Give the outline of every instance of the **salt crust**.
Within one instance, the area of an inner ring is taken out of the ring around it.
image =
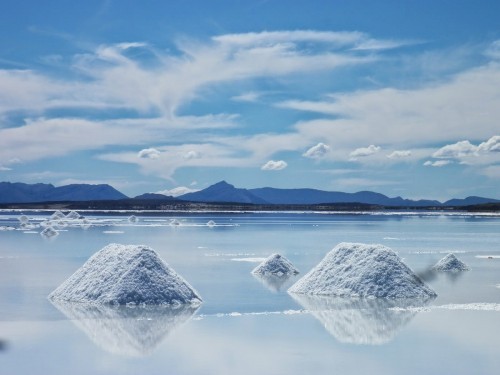
[[[199,295],[187,282],[162,260],[154,250],[144,245],[131,245],[109,244],[95,254],[71,276],[49,295],[49,299],[56,300],[96,304],[131,305],[165,305],[178,306],[184,304],[199,305],[202,301]]]
[[[347,297],[382,298],[426,298],[435,297],[436,293],[423,282],[409,267],[405,265],[397,254],[389,248],[382,245],[353,243],[340,243],[326,255],[322,261],[308,273],[289,288],[288,292],[292,293],[312,295],[325,295]]]

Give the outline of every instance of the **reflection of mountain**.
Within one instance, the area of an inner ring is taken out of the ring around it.
[[[256,274],[252,273],[252,275],[268,289],[274,292],[279,292],[287,282],[292,279],[296,275],[287,275],[277,276],[268,274],[262,275],[264,274]]]
[[[109,352],[126,356],[139,357],[151,354],[161,341],[175,329],[190,319],[199,308],[186,305],[176,308],[160,306],[134,307],[103,305],[93,305],[56,301],[51,301],[58,309],[78,326],[96,345]]]
[[[409,323],[416,313],[414,309],[410,311],[405,309],[409,307],[420,307],[426,304],[429,300],[412,299],[414,300],[398,299],[354,299],[335,297],[315,296],[291,294],[293,298],[322,323],[327,331],[339,341],[343,343],[380,345],[391,341],[404,326]]]

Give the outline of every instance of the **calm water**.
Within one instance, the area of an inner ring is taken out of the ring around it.
[[[28,214],[28,227],[20,228],[19,213],[2,212],[0,216],[0,374],[331,374],[500,374],[500,217],[433,215],[343,215],[275,213],[195,214],[152,216],[140,212],[138,223],[130,224],[127,216],[100,216],[84,213],[91,224],[88,228],[65,226],[54,239],[43,238],[37,225],[51,213]],[[421,275],[439,296],[423,306],[413,301],[399,302],[298,298],[287,295],[286,290],[297,278],[281,282],[257,279],[249,273],[260,260],[275,252],[283,254],[304,274],[319,262],[328,251],[341,241],[385,244],[395,250],[414,271]],[[149,245],[200,293],[205,303],[198,309],[85,308],[77,305],[52,305],[45,297],[97,251],[110,242]],[[428,268],[450,251],[471,267],[471,271],[452,275],[431,273]],[[218,224],[212,228],[205,224],[212,219]],[[174,217],[181,225],[169,225]]]

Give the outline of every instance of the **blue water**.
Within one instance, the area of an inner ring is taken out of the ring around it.
[[[305,374],[309,373],[374,374],[498,374],[500,370],[500,253],[500,217],[439,214],[395,214],[389,215],[262,213],[134,214],[139,217],[138,223],[129,223],[127,214],[106,216],[82,212],[92,224],[88,227],[63,226],[55,238],[43,238],[37,225],[52,213],[28,213],[30,227],[20,227],[18,212],[1,212],[0,219],[0,374]],[[200,308],[169,311],[130,309],[89,309],[52,305],[45,297],[97,251],[110,242],[149,245],[198,291],[204,301]],[[382,302],[304,300],[291,297],[285,290],[296,280],[317,264],[328,251],[342,241],[384,244],[392,248],[438,293],[438,297],[426,305],[393,306]],[[302,273],[280,285],[253,277],[250,272],[260,260],[275,252],[285,255]],[[428,269],[448,252],[453,252],[471,267],[471,271],[453,275],[431,273]],[[215,228],[205,225],[210,220],[217,222]],[[181,225],[169,225],[174,217]]]

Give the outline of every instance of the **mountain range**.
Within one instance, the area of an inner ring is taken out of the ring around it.
[[[400,207],[451,207],[493,203],[500,203],[500,200],[488,198],[472,196],[462,199],[451,199],[443,203],[436,200],[412,200],[399,197],[389,197],[383,194],[369,191],[363,191],[352,193],[338,192],[304,188],[300,189],[281,189],[268,187],[251,189],[237,188],[223,180],[202,190],[185,194],[176,198],[156,193],[146,193],[133,198],[129,198],[109,185],[74,184],[56,187],[50,184],[39,183],[35,184],[0,182],[0,203],[24,203],[74,201],[94,201],[130,199],[145,201],[145,200],[164,201],[182,201],[212,203],[225,203],[271,205],[311,205],[349,203],[357,203],[373,205]]]
[[[105,184],[94,185],[86,184],[73,184],[56,187],[51,184],[38,183],[34,184],[0,182],[0,203],[30,203],[39,202],[62,201],[79,201],[102,200],[114,200],[127,198],[128,197],[109,185]]]

